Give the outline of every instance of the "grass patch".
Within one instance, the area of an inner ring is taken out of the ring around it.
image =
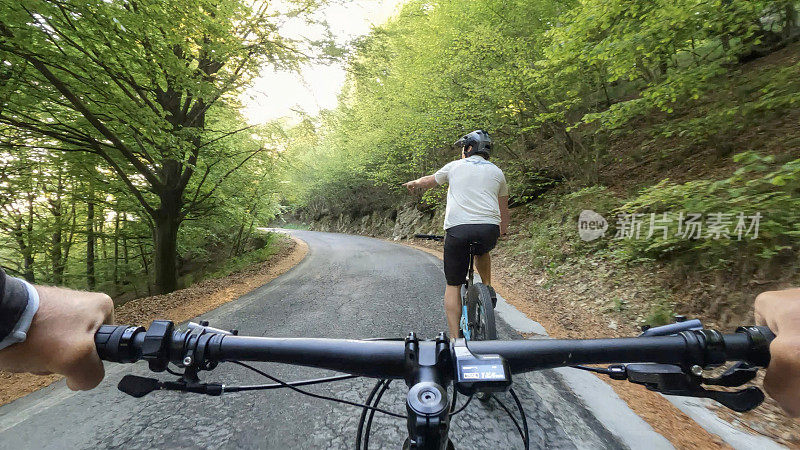
[[[199,281],[211,279],[221,278],[267,260],[281,249],[283,243],[288,239],[284,234],[269,232],[264,235],[264,246],[229,259],[213,270],[203,275]]]
[[[287,223],[276,225],[279,228],[297,230],[303,230],[307,231],[310,230],[309,226],[305,223],[304,223],[287,222]]]
[[[568,194],[560,190],[555,190],[543,196],[535,203],[527,206],[530,217],[525,221],[523,238],[517,241],[516,252],[527,257],[534,268],[545,269],[550,275],[556,275],[561,271],[557,268],[573,255],[593,253],[603,250],[610,238],[608,229],[605,237],[589,242],[582,241],[578,234],[578,217],[583,210],[592,210],[604,216],[610,222],[610,214],[621,202],[604,187],[600,186],[591,186]]]
[[[661,301],[653,305],[649,313],[645,318],[645,324],[652,326],[659,326],[668,324],[673,321],[674,313],[672,305],[665,301]]]

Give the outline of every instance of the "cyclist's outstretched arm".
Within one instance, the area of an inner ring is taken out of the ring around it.
[[[755,317],[757,324],[768,326],[776,335],[770,346],[771,359],[764,381],[764,387],[768,394],[776,400],[785,410],[789,414],[796,417],[800,415],[800,288],[777,291],[768,291],[757,296],[755,303]]]
[[[403,184],[410,192],[414,192],[416,190],[421,190],[423,191],[435,187],[439,185],[436,180],[434,175],[428,175],[408,182]]]

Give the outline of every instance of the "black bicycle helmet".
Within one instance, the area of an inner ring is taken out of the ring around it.
[[[485,159],[489,159],[492,146],[492,140],[486,131],[478,129],[463,136],[454,143],[454,146],[460,148],[465,149],[471,146],[471,150],[464,155],[467,157],[477,154],[482,155]]]

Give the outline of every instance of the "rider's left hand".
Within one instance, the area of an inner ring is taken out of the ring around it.
[[[94,334],[102,324],[113,322],[113,303],[108,295],[100,293],[83,292],[54,287],[36,286],[39,297],[39,308],[33,319],[25,341],[10,346],[0,351],[0,370],[41,374],[58,373],[66,376],[68,387],[73,390],[88,390],[98,385],[104,377],[104,368],[95,348]]]

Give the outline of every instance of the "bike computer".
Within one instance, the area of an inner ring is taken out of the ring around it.
[[[507,391],[512,385],[511,374],[505,359],[498,355],[474,355],[467,346],[465,339],[457,339],[454,343],[454,348],[456,376],[455,385],[458,392],[464,395],[470,395],[476,392],[496,392]]]

